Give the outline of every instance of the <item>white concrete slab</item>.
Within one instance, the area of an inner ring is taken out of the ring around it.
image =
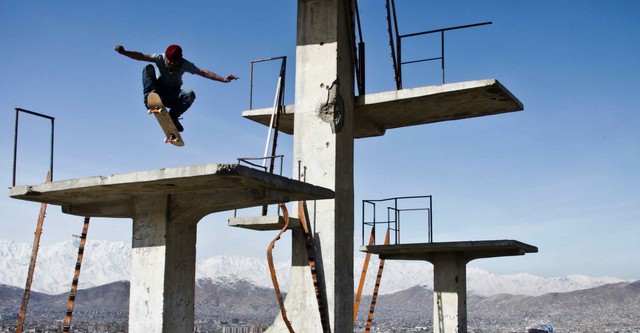
[[[523,110],[523,104],[505,87],[496,79],[479,80],[375,93],[357,97],[355,103],[354,138],[362,138],[383,135],[388,129],[476,117],[492,115]],[[295,107],[290,105],[285,107],[281,115],[279,131],[289,134],[293,134]],[[269,126],[272,108],[243,111],[243,117]]]
[[[17,199],[60,205],[65,213],[83,216],[108,217],[134,217],[132,200],[142,197],[161,194],[184,197],[193,205],[210,213],[220,211],[292,201],[334,198],[334,191],[236,164],[203,164],[191,166],[161,169],[119,174],[81,178],[27,186],[17,186],[10,189],[10,197]]]
[[[232,227],[236,227],[260,231],[281,230],[284,225],[284,218],[279,215],[270,215],[266,216],[242,217],[233,217],[228,219],[228,225]],[[289,217],[288,229],[301,228],[300,220],[297,218]]]
[[[412,260],[423,260],[430,261],[442,254],[451,253],[459,253],[469,261],[474,259],[507,256],[523,255],[527,253],[538,253],[537,247],[514,240],[483,240],[479,241],[443,242],[388,245],[366,245],[360,247],[360,251],[377,254],[383,259]]]

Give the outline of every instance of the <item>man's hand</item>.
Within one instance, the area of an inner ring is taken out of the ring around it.
[[[239,79],[240,78],[233,75],[230,75],[226,77],[223,82],[226,83],[230,82],[230,81]]]
[[[116,45],[114,49],[116,49],[114,50],[120,54],[124,54],[125,53],[125,49],[124,47],[120,45]]]

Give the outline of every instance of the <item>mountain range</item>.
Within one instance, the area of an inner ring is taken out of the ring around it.
[[[490,296],[470,295],[467,302],[469,332],[524,332],[526,328],[552,324],[555,332],[640,332],[640,281],[609,284],[594,288],[563,293],[550,293],[539,296],[514,295],[502,294]],[[279,310],[273,289],[258,287],[241,280],[232,283],[218,284],[209,279],[201,279],[195,288],[195,314],[197,325],[210,328],[217,321],[229,321],[267,326],[272,323]],[[398,292],[382,295],[377,298],[373,326],[385,332],[413,332],[415,327],[432,327],[433,291],[423,286],[415,286]],[[74,313],[74,322],[80,325],[94,323],[118,323],[124,328],[128,319],[129,282],[120,281],[78,291]],[[30,324],[52,322],[63,317],[66,309],[68,294],[49,295],[32,291],[28,311]],[[0,284],[0,319],[5,318],[10,325],[15,323],[23,292],[21,288]],[[362,297],[356,323],[360,333],[366,321],[372,296]]]
[[[501,294],[536,296],[557,292],[567,292],[592,288],[612,283],[629,282],[615,277],[592,277],[581,275],[573,275],[561,277],[544,277],[525,273],[504,275],[496,274],[477,268],[467,268],[468,294],[484,297]],[[113,242],[98,240],[88,240],[85,248],[79,285],[80,290],[129,279],[131,247],[123,242]],[[214,256],[209,258],[198,260],[196,266],[196,277],[198,284],[212,283],[219,285],[226,285],[244,281],[258,288],[272,288],[266,258],[234,256]],[[69,292],[78,250],[79,240],[74,239],[39,248],[32,290],[52,295]],[[433,290],[433,268],[428,262],[401,261],[386,260],[379,294],[391,294],[417,286]],[[31,244],[0,240],[0,284],[24,288],[32,250]],[[285,291],[288,285],[290,261],[283,261],[275,264],[281,288]],[[366,294],[371,294],[377,267],[377,258],[372,257],[364,289]],[[354,277],[358,280],[362,271],[363,257],[355,256]]]

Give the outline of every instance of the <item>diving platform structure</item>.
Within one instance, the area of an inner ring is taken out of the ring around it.
[[[276,175],[236,164],[208,164],[66,180],[29,186],[14,186],[9,190],[12,198],[61,206],[64,213],[85,216],[129,218],[133,219],[132,238],[132,267],[129,324],[129,333],[194,332],[194,294],[197,222],[209,213],[293,201],[308,201],[317,266],[323,271],[323,289],[331,332],[353,332],[354,278],[354,139],[383,135],[389,129],[505,113],[523,110],[523,104],[496,79],[453,83],[355,96],[354,17],[351,0],[309,1],[297,0],[297,17],[295,104],[285,107],[280,119],[279,131],[293,135],[292,173],[302,181]],[[467,259],[494,255],[518,255],[535,252],[532,246],[513,241],[494,241],[483,246],[473,243],[416,246],[408,249],[391,245],[385,248],[367,247],[360,249],[398,260],[412,252],[416,260],[433,260],[435,280],[454,296],[443,297],[434,312],[434,323],[441,318],[456,318],[451,324],[434,326],[434,333],[466,332],[466,285],[464,272]],[[305,247],[305,234],[292,222],[292,253],[290,283],[285,303],[289,319],[296,332],[324,332]],[[281,217],[230,218],[229,225],[259,230],[274,230],[282,227]],[[269,126],[271,110],[248,110],[242,116]],[[280,314],[267,332],[289,332]]]

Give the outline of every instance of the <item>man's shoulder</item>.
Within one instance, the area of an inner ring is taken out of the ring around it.
[[[200,70],[195,64],[188,60],[183,58],[183,62],[182,66],[184,70],[185,71],[193,74],[197,74]]]

